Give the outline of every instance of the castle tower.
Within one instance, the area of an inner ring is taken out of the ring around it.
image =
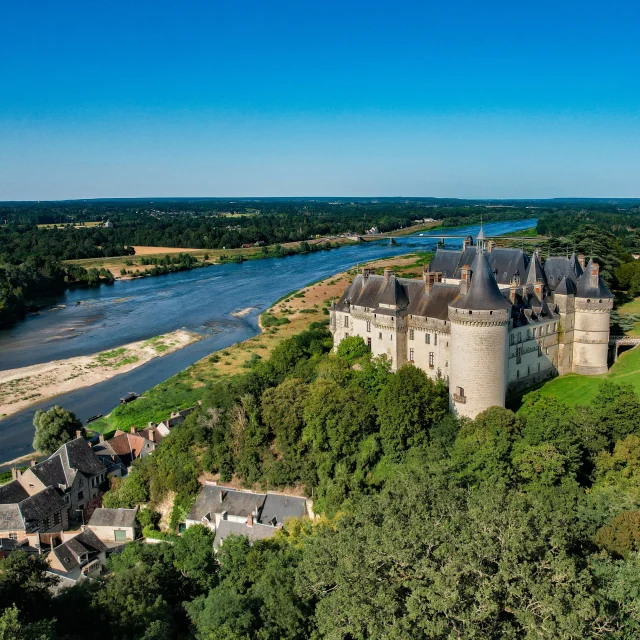
[[[575,314],[572,370],[576,373],[591,375],[607,373],[610,316],[613,304],[613,296],[604,283],[599,273],[599,265],[591,259],[586,266],[583,274],[578,278],[575,302]]]
[[[462,293],[447,307],[451,330],[450,377],[450,409],[455,414],[472,418],[482,411],[492,406],[504,406],[507,376],[508,348],[508,330],[511,314],[511,305],[501,293],[484,251],[484,233],[482,238],[478,237],[479,250],[471,268],[471,279],[466,293]]]
[[[574,329],[575,317],[575,296],[577,292],[576,286],[573,280],[564,276],[554,291],[554,301],[557,307],[559,315],[558,344],[558,354],[557,367],[559,376],[572,372],[573,364]]]

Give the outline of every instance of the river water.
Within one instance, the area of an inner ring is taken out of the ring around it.
[[[116,281],[112,286],[68,291],[52,301],[52,306],[37,316],[29,317],[11,329],[0,331],[0,370],[94,353],[182,328],[204,333],[204,339],[181,350],[150,362],[130,372],[93,386],[59,396],[0,421],[0,460],[9,460],[30,452],[33,435],[32,419],[36,410],[58,404],[76,413],[83,421],[99,413],[107,414],[127,391],[143,392],[212,352],[253,336],[258,332],[258,315],[282,296],[309,283],[347,269],[357,263],[419,250],[434,250],[438,239],[438,232],[427,233],[422,237],[397,238],[394,247],[384,243],[361,243],[329,251],[215,266],[136,280]],[[484,224],[485,235],[500,235],[534,226],[536,221],[529,219]],[[455,229],[454,234],[478,234],[478,225]],[[249,307],[254,310],[240,319],[230,314]],[[461,241],[449,241],[452,247],[459,246]]]

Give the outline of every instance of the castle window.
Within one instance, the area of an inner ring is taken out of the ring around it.
[[[448,361],[446,361],[445,364],[445,368],[449,367],[448,366]]]
[[[538,371],[539,373],[541,369],[541,365],[539,362],[537,366],[538,367]]]
[[[531,336],[530,334],[530,330],[528,328],[527,331],[526,339],[529,340]]]
[[[344,316],[344,327],[347,328],[349,327],[349,318],[348,316]]]
[[[557,323],[554,323],[553,327],[553,331],[556,332],[557,330]]]
[[[379,332],[379,339],[382,339],[382,332]]]
[[[349,333],[345,333],[345,338],[348,338],[349,337]]]
[[[512,334],[510,336],[510,344],[513,345],[515,344],[515,336],[516,335]]]
[[[429,352],[429,367],[432,368],[434,367],[434,352]]]
[[[517,341],[519,344],[522,340],[522,335],[523,334],[519,333],[517,335]]]
[[[371,332],[371,325],[370,321],[367,321],[366,324],[366,330],[367,332]]]
[[[409,332],[409,340],[414,340],[414,329],[410,329]]]
[[[370,337],[368,337],[367,340],[367,346],[370,351],[372,347],[372,342]]]
[[[430,333],[426,333],[425,336],[425,342],[426,344],[430,344],[431,340],[430,341],[431,336]]]
[[[409,350],[409,359],[412,364],[414,361],[414,350],[413,348]]]
[[[434,335],[434,345],[437,345],[438,343],[438,335],[436,332]]]
[[[393,334],[390,334],[390,339],[392,342],[393,338]]]
[[[516,378],[519,379],[520,375],[520,373],[518,369],[516,372]]]
[[[527,375],[530,375],[530,366],[527,366]]]
[[[456,395],[460,396],[461,397],[465,397],[465,395],[464,388],[458,386],[457,388],[456,386]]]
[[[545,349],[545,355],[548,355],[549,351],[548,347],[546,348]]]
[[[539,344],[538,349],[538,357],[541,357],[542,355],[542,348]]]
[[[590,303],[592,301],[589,299],[587,299],[587,303]]]

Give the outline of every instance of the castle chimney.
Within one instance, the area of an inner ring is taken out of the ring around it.
[[[471,246],[473,246],[473,240],[472,236],[467,236],[463,241],[463,251],[470,247]]]
[[[490,254],[492,251],[496,246],[496,242],[492,240],[490,240],[487,244],[487,250]]]
[[[510,283],[510,300],[512,304],[515,304],[515,300],[518,286],[520,285],[520,280],[519,271],[516,271],[513,276]]]
[[[589,271],[589,280],[590,288],[598,288],[599,284],[599,266],[597,263],[592,261]]]
[[[246,523],[248,527],[253,527],[253,514],[251,513],[249,513],[247,517],[247,523]]]
[[[582,269],[584,270],[585,266],[585,255],[583,254],[579,254],[578,257],[578,261]]]
[[[423,273],[423,277],[425,284],[425,289],[427,293],[430,293],[433,288],[434,284],[441,282],[441,278],[442,274],[439,272],[431,272],[427,266]]]
[[[104,442],[104,434],[100,434],[99,437],[99,442]]]
[[[533,286],[534,291],[537,297],[541,302],[542,300],[542,295],[543,285],[542,281],[538,280]]]
[[[461,269],[461,274],[460,291],[463,295],[467,294],[469,289],[472,275],[471,269],[469,265],[465,264]]]
[[[384,277],[385,281],[389,280],[393,273],[392,269],[390,267],[386,267],[384,270]]]
[[[135,426],[131,426],[130,428],[130,432],[133,436],[134,435],[136,434],[136,430]]]
[[[371,272],[369,268],[363,268],[362,271],[362,288],[364,288]]]
[[[36,461],[35,459],[31,459],[30,461],[30,465],[31,467],[35,467],[36,465]]]

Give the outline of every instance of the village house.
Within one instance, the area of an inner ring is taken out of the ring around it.
[[[114,471],[120,465],[126,470],[130,467],[133,461],[137,459],[151,454],[157,448],[157,442],[155,442],[155,430],[148,432],[149,438],[145,437],[136,431],[135,427],[131,426],[129,434],[118,429],[113,438],[106,440],[100,435],[98,443],[93,446],[93,451],[97,457],[103,460],[103,463],[110,468],[110,475],[116,477],[119,475]]]
[[[64,587],[73,585],[87,578],[95,578],[100,576],[104,571],[106,564],[106,555],[107,547],[96,535],[93,531],[87,529],[53,548],[47,556],[47,561],[50,567],[49,572],[59,579],[58,583],[54,589],[56,591]]]
[[[14,480],[0,487],[0,541],[2,549],[9,550],[18,546],[28,546],[34,549],[40,549],[43,543],[49,543],[52,534],[58,534],[68,527],[68,512],[67,505],[56,489],[50,486],[44,488],[35,494],[31,495],[26,491],[19,481]]]
[[[78,432],[76,438],[63,445],[44,461],[26,470],[22,473],[15,469],[16,480],[30,496],[35,496],[49,487],[53,487],[60,495],[66,504],[69,519],[80,519],[77,512],[83,512],[88,502],[104,489],[104,484],[107,474],[105,466],[92,450],[91,446]]]
[[[136,520],[137,508],[130,509],[116,508],[98,508],[93,513],[88,523],[88,529],[92,531],[100,540],[108,546],[113,546],[112,543],[123,544],[136,539]]]
[[[245,535],[251,541],[271,537],[284,523],[286,519],[293,517],[301,517],[309,515],[306,498],[273,493],[264,494],[232,489],[207,482],[196,500],[185,521],[187,528],[196,524],[203,524],[215,532],[214,547],[217,549],[229,534]]]

